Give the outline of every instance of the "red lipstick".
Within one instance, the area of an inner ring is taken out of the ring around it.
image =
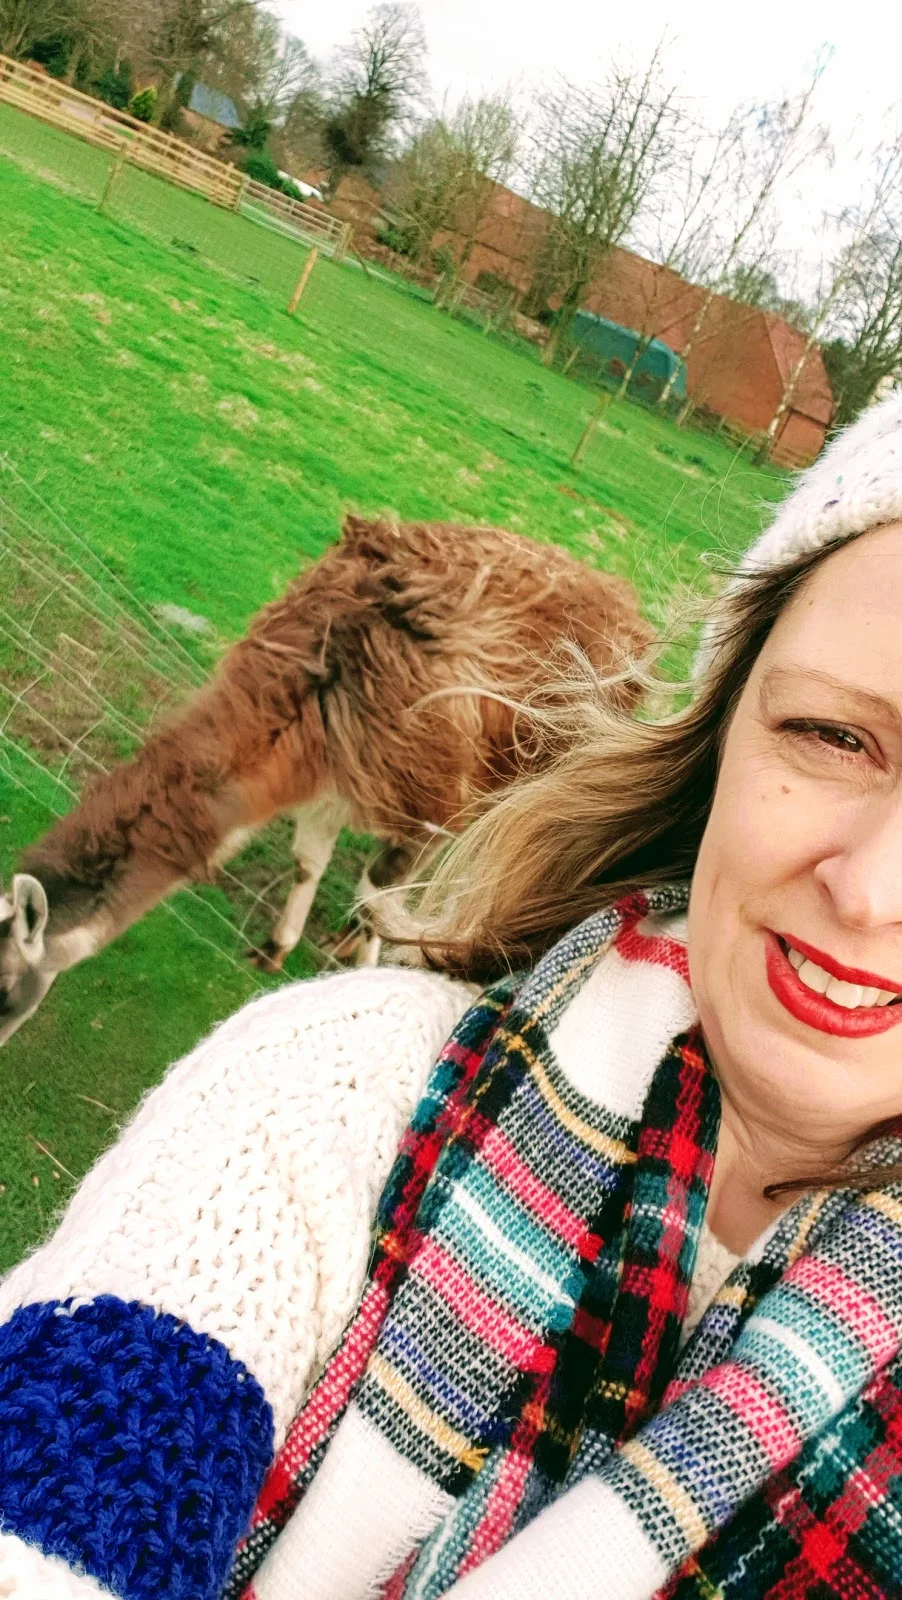
[[[847,982],[889,991],[902,995],[902,986],[897,982],[861,969],[843,966],[835,958],[800,940],[784,933],[778,933],[778,937],[836,978]]]
[[[767,980],[772,991],[785,1008],[799,1021],[824,1033],[847,1038],[867,1037],[885,1032],[902,1022],[902,1004],[847,1009],[808,988],[801,980],[789,960],[784,947],[786,942],[835,977],[843,981],[880,989],[896,990],[896,984],[860,969],[844,967],[832,958],[795,938],[767,931],[765,935]]]

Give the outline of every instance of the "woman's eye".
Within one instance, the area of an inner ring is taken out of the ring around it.
[[[863,740],[849,728],[842,725],[816,722],[808,719],[796,719],[785,724],[788,731],[812,738],[845,754],[855,756],[865,752],[865,745]]]
[[[845,728],[828,725],[821,725],[816,730],[819,738],[825,743],[855,754],[862,752],[864,748],[863,742],[853,733]]]

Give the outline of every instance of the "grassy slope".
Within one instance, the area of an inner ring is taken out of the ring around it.
[[[235,282],[36,180],[0,157],[0,417],[4,450],[53,507],[69,518],[141,601],[179,603],[207,617],[223,640],[239,634],[252,612],[335,537],[344,508],[393,509],[403,516],[498,522],[556,542],[635,579],[653,616],[677,578],[691,578],[704,548],[738,551],[761,526],[761,500],[782,495],[782,479],[739,464],[719,442],[685,434],[631,407],[615,407],[578,474],[566,463],[592,400],[582,389],[542,369],[532,354],[508,350],[384,282],[326,263],[316,269],[298,319],[289,322],[271,285]],[[89,965],[61,979],[37,1019],[3,1051],[0,1066],[0,1267],[18,1257],[71,1186],[69,1174],[80,1175],[166,1064],[251,993],[251,981],[188,935],[161,909]],[[21,846],[47,825],[43,809],[14,788],[0,768],[0,873],[8,874]],[[211,226],[205,203],[154,184],[152,213],[173,207],[172,237],[202,237]],[[53,140],[66,139],[41,128],[41,163],[50,166]],[[340,868],[330,892],[341,899]]]

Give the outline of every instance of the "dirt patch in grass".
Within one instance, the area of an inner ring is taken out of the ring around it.
[[[243,431],[256,427],[260,419],[259,413],[243,395],[226,395],[216,403],[215,410],[230,426]]]

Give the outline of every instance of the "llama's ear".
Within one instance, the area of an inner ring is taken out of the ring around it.
[[[44,934],[48,920],[49,910],[46,892],[38,879],[28,874],[17,874],[12,879],[12,930],[15,941],[23,958],[29,966],[36,966],[42,961],[45,952]]]
[[[343,518],[341,528],[343,537],[351,542],[372,535],[373,531],[379,526],[379,518],[365,517],[353,512],[347,512]]]

